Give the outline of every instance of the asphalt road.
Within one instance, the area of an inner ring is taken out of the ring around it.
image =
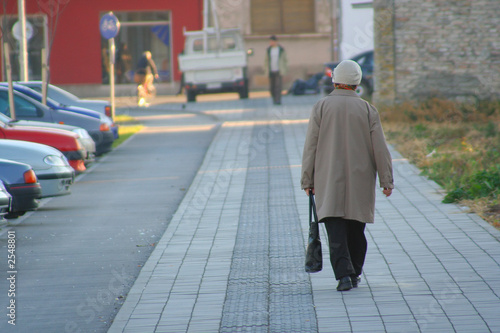
[[[73,184],[71,195],[47,200],[39,210],[0,230],[0,266],[3,272],[0,282],[0,332],[35,332],[39,333],[84,332],[106,332],[123,300],[157,241],[162,235],[192,181],[217,130],[218,121],[206,115],[185,113],[178,111],[168,111],[160,106],[144,109],[126,109],[128,113],[139,118],[146,128],[112,152],[103,157]],[[7,264],[7,247],[9,231],[15,236],[16,252],[15,297],[7,296],[10,285]],[[9,303],[10,299],[15,299],[15,326],[8,323]]]

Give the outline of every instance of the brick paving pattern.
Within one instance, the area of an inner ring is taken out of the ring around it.
[[[239,222],[221,325],[221,332],[253,332],[257,331],[284,332],[308,332],[317,331],[311,286],[307,274],[303,272],[304,243],[299,218],[292,191],[293,183],[288,166],[288,161],[284,147],[283,131],[277,131],[268,126],[254,126],[251,147],[262,147],[256,150],[255,156],[249,162]],[[267,138],[264,142],[258,142],[263,135]]]
[[[342,293],[335,291],[336,283],[328,259],[327,247],[323,246],[325,264],[322,272],[309,275],[302,271],[308,225],[308,201],[299,184],[302,148],[310,109],[319,96],[292,97],[284,95],[282,107],[272,107],[269,99],[252,99],[188,104],[186,109],[192,112],[202,112],[220,118],[221,126],[206,155],[205,160],[179,208],[128,295],[109,332],[435,332],[499,332],[500,278],[500,232],[475,215],[456,205],[442,204],[442,191],[436,184],[419,175],[419,171],[391,148],[394,164],[396,188],[391,198],[377,197],[375,224],[367,226],[368,254],[360,288]],[[180,103],[155,106],[159,110],[181,108]],[[326,232],[321,229],[323,242],[327,239]]]

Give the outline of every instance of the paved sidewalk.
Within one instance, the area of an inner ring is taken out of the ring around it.
[[[500,232],[475,215],[456,205],[442,204],[442,192],[436,184],[420,176],[418,170],[393,150],[396,189],[389,199],[380,194],[377,198],[375,224],[367,226],[368,253],[360,287],[344,293],[335,291],[336,284],[328,259],[327,247],[323,246],[325,262],[323,272],[310,275],[304,272],[303,266],[308,224],[308,199],[299,187],[301,156],[309,112],[317,97],[285,97],[283,106],[273,107],[268,99],[256,99],[188,104],[186,110],[217,116],[222,124],[191,187],[132,288],[108,332],[344,332],[500,332]],[[179,108],[180,104],[170,104],[157,107]],[[327,234],[322,230],[323,243]]]

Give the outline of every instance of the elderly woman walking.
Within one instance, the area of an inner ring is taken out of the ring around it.
[[[311,192],[316,195],[317,212],[320,222],[324,222],[328,235],[331,265],[338,282],[337,291],[346,291],[358,286],[367,250],[367,243],[364,233],[366,223],[374,223],[374,217],[376,177],[378,172],[380,186],[386,196],[390,196],[394,187],[391,156],[386,143],[378,112],[372,105],[357,96],[355,91],[361,80],[362,74],[360,66],[354,61],[344,60],[333,70],[334,92],[317,102],[311,113],[303,152],[301,186],[309,196]]]

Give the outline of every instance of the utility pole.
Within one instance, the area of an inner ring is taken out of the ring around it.
[[[101,35],[102,37],[108,39],[109,50],[110,82],[110,92],[112,119],[115,120],[115,78],[114,71],[115,61],[116,55],[115,42],[114,38],[118,35],[120,28],[120,23],[117,17],[112,13],[114,12],[109,12],[101,17],[100,26],[99,24]]]
[[[330,0],[330,16],[331,28],[330,43],[331,57],[331,61],[335,62],[339,62],[339,46],[340,42],[339,37],[339,21],[340,17],[339,12],[338,0]]]
[[[20,81],[28,81],[28,57],[27,46],[26,25],[25,4],[25,0],[18,0],[18,13],[20,28],[19,51]]]
[[[10,117],[14,120],[16,120],[15,106],[14,101],[14,96],[12,82],[12,77],[11,75],[12,71],[10,59],[10,50],[9,45],[6,41],[3,46],[4,57],[5,61],[5,67],[6,65],[5,71],[7,76],[8,88],[8,96],[10,111]]]

